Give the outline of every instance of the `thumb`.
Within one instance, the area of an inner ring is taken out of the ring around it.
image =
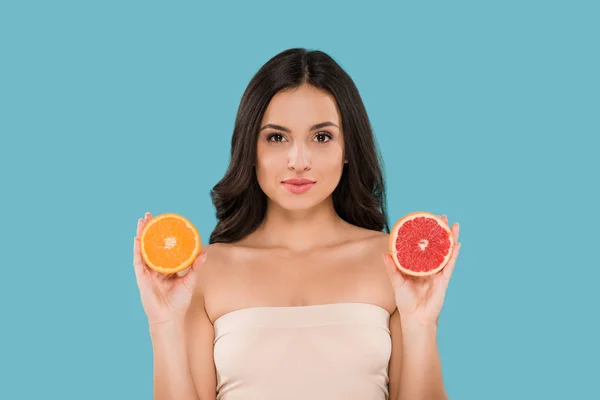
[[[207,256],[207,253],[200,253],[189,267],[181,271],[177,272],[177,276],[179,277],[183,277],[189,274],[190,273],[194,274],[198,270],[205,260]]]
[[[403,286],[406,280],[406,279],[401,273],[396,266],[390,254],[384,253],[383,256],[386,266],[386,271],[391,281],[394,290],[396,290]]]
[[[197,277],[197,273],[207,256],[207,253],[200,253],[196,259],[191,266],[180,272],[184,272],[181,279],[184,286],[185,286],[190,290],[193,294],[198,281]]]

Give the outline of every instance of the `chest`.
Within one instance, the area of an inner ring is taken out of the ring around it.
[[[253,307],[298,306],[344,302],[371,303],[392,311],[394,307],[393,292],[382,262],[369,252],[358,249],[352,251],[335,251],[301,255],[280,255],[274,252],[259,252],[245,251],[232,254],[228,264],[222,266],[219,274],[214,278],[205,293],[205,306],[212,322],[223,315],[235,310]]]

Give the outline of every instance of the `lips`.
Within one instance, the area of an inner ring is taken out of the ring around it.
[[[301,194],[306,192],[314,186],[316,182],[312,180],[305,178],[293,178],[282,181],[282,185],[289,191],[295,194]]]
[[[315,184],[316,183],[312,183],[300,184],[300,185],[283,182],[282,185],[289,191],[295,194],[301,194],[306,192],[312,188]]]
[[[293,178],[285,180],[282,183],[297,185],[311,184],[315,183],[315,181],[305,178]]]

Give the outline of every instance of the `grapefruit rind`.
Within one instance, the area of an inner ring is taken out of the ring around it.
[[[146,223],[140,235],[140,251],[145,264],[154,271],[164,274],[171,274],[178,273],[191,266],[201,251],[201,238],[199,233],[195,226],[186,218],[179,214],[173,213],[164,213],[156,216]],[[172,268],[167,268],[154,264],[148,259],[145,244],[145,236],[152,226],[166,218],[175,218],[185,223],[185,224],[192,232],[197,244],[190,256],[186,260],[182,261],[178,267]]]
[[[397,268],[405,274],[420,277],[432,275],[443,269],[448,263],[453,253],[454,247],[454,237],[451,230],[443,220],[435,214],[423,211],[416,211],[418,212],[413,212],[406,215],[397,221],[394,225],[389,236],[389,243],[388,243],[390,254]],[[445,229],[448,233],[450,242],[450,247],[442,263],[436,268],[426,271],[414,271],[408,268],[404,268],[398,260],[395,246],[400,226],[410,220],[417,218],[418,217],[424,217],[431,218],[437,221],[439,225]]]

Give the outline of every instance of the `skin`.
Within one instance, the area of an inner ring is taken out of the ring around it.
[[[207,256],[204,262],[197,262],[185,278],[186,285],[194,294],[185,321],[180,324],[187,338],[187,355],[196,391],[201,399],[215,399],[216,375],[213,357],[214,323],[216,319],[234,310],[262,306],[301,306],[345,302],[370,303],[386,309],[390,314],[392,353],[389,366],[390,398],[445,398],[440,376],[429,382],[418,380],[418,386],[405,385],[406,395],[400,394],[403,345],[403,334],[420,346],[419,353],[408,354],[409,360],[428,353],[427,369],[440,370],[434,331],[444,290],[453,268],[430,279],[414,279],[393,270],[384,254],[388,253],[388,234],[358,227],[345,222],[335,213],[331,195],[340,180],[345,160],[344,143],[340,114],[333,96],[307,85],[295,89],[278,93],[271,101],[261,122],[261,127],[269,123],[288,127],[290,133],[271,128],[260,131],[257,146],[256,173],[259,184],[268,198],[267,214],[262,226],[236,244],[219,243],[202,247]],[[292,194],[280,182],[291,177],[308,178],[318,183],[304,194]],[[328,120],[336,125],[310,131],[311,126]],[[406,308],[406,315],[401,320],[397,305],[398,300]],[[431,393],[420,392],[422,387],[430,387]],[[412,376],[404,374],[401,379],[416,380]],[[453,226],[453,232],[458,240],[458,226]],[[155,332],[172,328],[157,328]],[[415,364],[405,369],[414,369]]]
[[[261,227],[238,243],[213,245],[207,251],[209,260],[203,270],[204,294],[206,310],[211,322],[224,314],[237,309],[258,306],[299,306],[344,301],[371,302],[393,312],[395,308],[394,295],[380,256],[386,245],[387,234],[359,228],[347,223],[335,214],[331,195],[341,177],[344,160],[343,132],[337,127],[327,127],[310,133],[309,126],[329,120],[341,128],[341,118],[333,97],[309,86],[303,86],[295,90],[279,93],[273,98],[264,115],[261,126],[272,123],[289,128],[291,133],[270,129],[261,130],[258,141],[256,171],[259,184],[269,199],[266,218]],[[282,180],[293,177],[305,177],[318,182],[311,190],[301,195],[293,194],[283,187]],[[226,262],[212,263],[217,258]],[[357,288],[357,282],[362,282],[363,287]],[[369,249],[374,252],[369,255],[364,252]],[[243,295],[231,296],[232,291]],[[332,134],[332,139],[326,137],[325,133]]]
[[[289,128],[291,133],[270,129],[261,130],[258,137],[256,168],[258,183],[269,199],[266,218],[260,228],[236,244],[217,244],[207,249],[208,256],[201,279],[205,301],[205,309],[211,324],[219,317],[234,310],[258,306],[299,306],[340,302],[358,302],[375,304],[393,314],[396,307],[393,290],[381,256],[387,247],[387,234],[357,227],[344,221],[335,213],[331,196],[341,177],[344,161],[344,143],[340,112],[333,97],[310,86],[303,86],[295,90],[278,93],[271,101],[262,119],[261,126],[271,123]],[[311,190],[300,195],[291,193],[281,185],[282,181],[291,177],[308,178],[318,182]],[[333,122],[337,127],[330,126],[311,132],[309,127],[325,121]],[[394,319],[392,328],[399,328],[399,321]],[[396,352],[394,358],[401,356]]]

